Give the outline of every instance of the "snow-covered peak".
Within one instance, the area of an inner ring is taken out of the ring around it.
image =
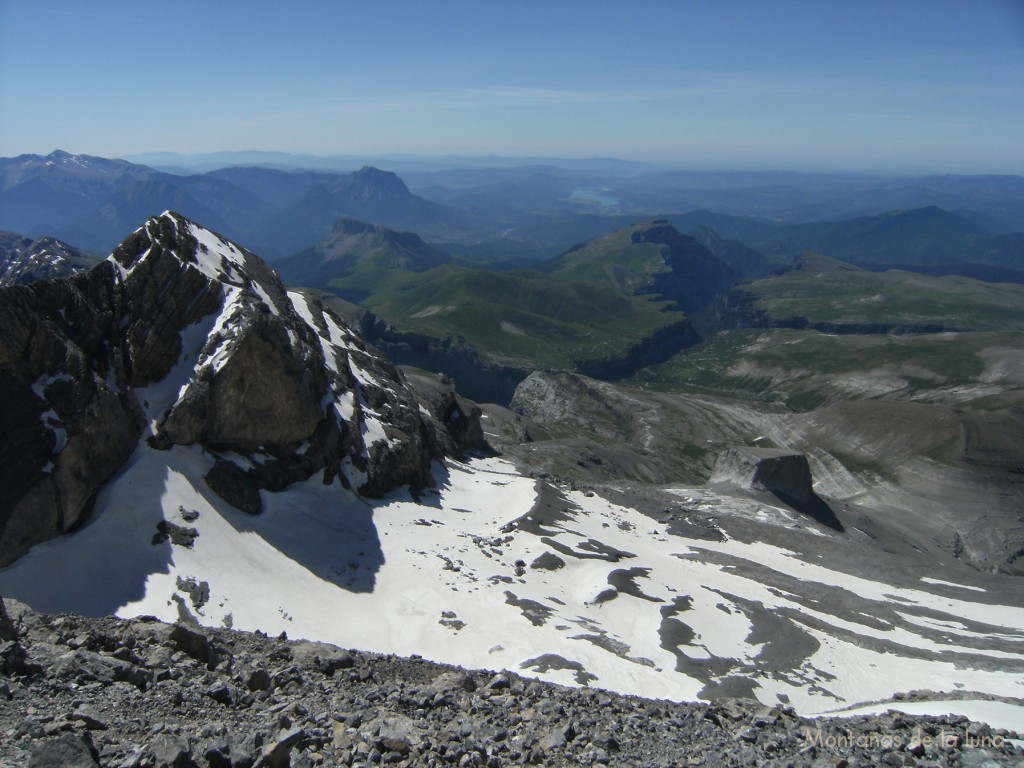
[[[49,163],[60,164],[82,164],[82,162],[77,155],[61,150],[55,150],[46,157],[46,159]]]
[[[35,240],[17,235],[0,233],[0,287],[30,283],[36,280],[54,278],[76,273],[89,268],[95,264],[85,253],[65,243],[50,237],[39,238]]]
[[[220,235],[170,210],[150,219],[110,255],[109,259],[117,268],[123,279],[127,280],[141,265],[151,259],[173,258],[184,267],[197,270],[210,281],[222,284],[230,294],[232,288],[242,290],[275,314],[288,306],[283,286],[276,275],[261,259]]]

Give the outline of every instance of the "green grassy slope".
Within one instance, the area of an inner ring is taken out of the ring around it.
[[[357,301],[373,292],[378,284],[393,270],[423,272],[451,260],[442,250],[426,244],[417,234],[397,231],[349,219],[339,219],[335,224],[329,237],[319,244],[294,255],[275,261],[273,265],[287,283],[320,288],[332,284],[335,292],[344,298]]]
[[[344,297],[356,300],[398,328],[440,337],[454,333],[465,337],[486,359],[545,368],[573,369],[597,362],[621,358],[650,336],[688,323],[683,307],[694,306],[704,299],[700,270],[712,270],[718,280],[730,270],[702,246],[670,229],[666,242],[643,241],[652,230],[664,239],[665,225],[645,223],[634,226],[576,248],[538,270],[495,271],[449,264],[418,272],[381,265],[379,259],[327,281],[322,286]]]
[[[993,284],[956,276],[934,277],[898,270],[872,272],[818,255],[808,254],[798,259],[792,270],[783,275],[762,279],[740,286],[737,290],[754,301],[754,306],[778,321],[802,316],[812,323],[830,323],[847,325],[878,324],[893,326],[914,326],[931,325],[974,330],[1024,330],[1024,286],[1015,284]]]

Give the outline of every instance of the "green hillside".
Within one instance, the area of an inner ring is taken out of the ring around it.
[[[329,237],[319,244],[292,256],[275,261],[274,266],[288,284],[322,288],[330,284],[337,294],[349,300],[358,301],[371,294],[390,273],[396,271],[423,272],[451,260],[443,251],[427,244],[416,234],[398,231],[350,219],[337,220]]]
[[[629,358],[643,348],[644,361],[662,360],[695,338],[685,313],[699,307],[732,281],[732,271],[702,246],[662,222],[638,224],[580,246],[535,270],[494,271],[447,263],[421,272],[368,259],[319,285],[361,304],[399,329],[436,336],[460,334],[488,360],[534,367],[580,369]]]
[[[378,284],[377,290],[362,303],[400,328],[438,336],[457,332],[487,357],[503,361],[528,362],[540,367],[573,368],[581,361],[624,354],[630,343],[646,334],[684,320],[683,313],[667,311],[668,303],[648,296],[636,297],[611,282],[561,279],[530,272],[499,272],[448,265],[420,274],[391,272]]]
[[[818,255],[806,254],[798,259],[788,273],[742,285],[735,290],[741,301],[752,303],[754,308],[777,321],[804,318],[809,322],[852,326],[863,325],[883,325],[895,327],[938,326],[951,329],[978,330],[1024,330],[1024,286],[1016,284],[994,284],[956,276],[934,277],[898,270],[872,272]]]

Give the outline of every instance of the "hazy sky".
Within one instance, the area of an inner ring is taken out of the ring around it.
[[[0,0],[0,156],[65,150],[107,156],[156,151],[195,152],[256,149],[322,154],[399,153],[622,157],[694,168],[1024,173],[1024,0],[728,0],[603,2],[599,0],[360,2],[237,0]]]

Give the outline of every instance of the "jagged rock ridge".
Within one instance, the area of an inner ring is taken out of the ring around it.
[[[59,240],[49,237],[33,239],[9,232],[0,232],[0,287],[25,284],[41,279],[47,279],[74,274],[94,266],[96,261],[80,250]]]
[[[259,511],[259,489],[278,490],[318,473],[370,497],[407,483],[414,491],[432,484],[430,462],[483,439],[478,429],[462,428],[457,441],[444,422],[473,422],[478,413],[448,390],[420,403],[396,368],[367,349],[360,338],[310,296],[286,290],[274,272],[256,256],[173,212],[150,220],[121,244],[106,261],[86,274],[0,291],[0,390],[13,415],[0,466],[0,564],[9,563],[34,544],[76,527],[87,513],[96,492],[135,451],[142,437],[151,449],[199,443],[218,460],[207,481],[224,499],[250,512]]]

